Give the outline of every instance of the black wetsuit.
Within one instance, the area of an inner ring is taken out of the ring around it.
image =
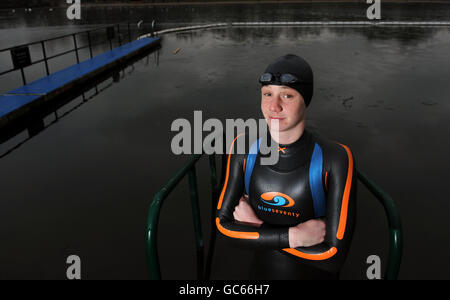
[[[218,202],[216,224],[221,233],[242,245],[252,246],[256,251],[250,274],[253,279],[337,279],[349,248],[355,223],[356,203],[355,199],[356,189],[355,163],[348,147],[335,142],[328,141],[312,134],[305,130],[302,136],[295,142],[288,145],[279,145],[279,161],[274,165],[260,165],[261,154],[257,155],[250,181],[248,187],[250,204],[258,217],[264,222],[260,228],[237,223],[233,217],[233,212],[245,192],[244,173],[247,154],[229,154],[223,189]],[[289,248],[288,228],[321,216],[326,217],[326,234],[324,243],[310,247]],[[319,150],[321,155],[319,179],[325,198],[324,206],[320,208],[313,198],[311,165],[312,155]]]

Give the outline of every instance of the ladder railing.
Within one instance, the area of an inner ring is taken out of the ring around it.
[[[195,238],[196,242],[197,262],[197,279],[208,279],[211,268],[212,256],[214,252],[215,236],[215,230],[211,230],[211,235],[206,267],[204,261],[204,244],[202,235],[198,197],[197,179],[195,165],[202,156],[202,154],[198,154],[192,156],[188,161],[175,175],[171,177],[167,183],[160,191],[156,193],[150,206],[147,221],[146,233],[147,233],[146,239],[147,261],[151,279],[161,279],[161,275],[157,245],[157,234],[160,211],[164,200],[186,175],[188,174],[190,195],[194,225]],[[216,170],[215,155],[209,155],[210,169],[210,177],[212,189],[212,203],[216,202],[218,194],[218,186],[216,174]],[[216,208],[213,204],[211,210],[213,214]]]
[[[161,274],[157,246],[157,234],[160,210],[164,200],[187,174],[189,178],[190,196],[194,221],[194,227],[197,251],[197,279],[209,280],[215,244],[216,230],[212,227],[206,266],[204,263],[204,246],[201,227],[198,198],[197,180],[196,178],[195,165],[202,156],[202,154],[197,154],[192,156],[188,161],[175,175],[171,177],[167,183],[160,191],[156,193],[150,206],[147,220],[146,237],[147,263],[151,279],[161,279]],[[357,170],[357,177],[360,181],[381,203],[387,215],[389,228],[389,254],[384,279],[391,280],[397,279],[398,274],[401,262],[403,245],[403,235],[400,216],[396,205],[392,198],[381,189],[374,183],[361,171]],[[215,208],[218,197],[218,185],[216,173],[215,155],[209,155],[210,167],[210,175],[212,190],[211,215],[211,226],[215,226],[214,224]]]
[[[392,198],[374,183],[363,173],[359,170],[357,170],[357,176],[360,181],[380,202],[382,204],[388,218],[389,234],[389,255],[384,278],[388,280],[393,280],[397,279],[398,273],[400,268],[403,246],[403,234],[400,215],[396,205]]]

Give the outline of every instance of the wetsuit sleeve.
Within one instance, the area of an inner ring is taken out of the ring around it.
[[[355,224],[356,212],[356,178],[355,163],[350,149],[344,145],[339,144],[329,151],[326,158],[329,166],[326,176],[327,202],[326,219],[326,232],[325,241],[321,244],[310,247],[303,247],[283,249],[284,251],[303,259],[305,263],[326,271],[334,273],[339,271],[346,257],[351,241]]]
[[[224,185],[218,203],[216,217],[216,225],[219,232],[232,240],[240,246],[251,247],[260,247],[276,249],[281,249],[289,246],[288,228],[270,228],[270,226],[261,226],[260,228],[238,224],[234,219],[233,215],[234,209],[238,204],[240,199],[244,193],[244,176],[243,167],[245,155],[231,154],[232,144],[228,157]]]

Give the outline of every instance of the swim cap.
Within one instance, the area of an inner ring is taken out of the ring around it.
[[[264,85],[272,84],[277,85],[283,85],[288,86],[296,90],[301,94],[304,100],[307,107],[311,101],[313,94],[313,73],[311,68],[309,64],[302,58],[296,55],[292,54],[288,54],[278,58],[274,61],[266,68],[264,73],[269,73],[274,75],[274,80],[269,83],[265,82],[260,82]],[[280,76],[284,74],[290,74],[295,76],[299,81],[292,83],[282,83],[280,80]]]

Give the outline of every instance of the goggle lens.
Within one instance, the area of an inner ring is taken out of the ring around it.
[[[275,82],[283,84],[291,84],[299,81],[298,80],[294,75],[286,73],[287,74],[282,74],[279,76],[278,77],[279,80],[277,80],[277,76],[274,75],[270,73],[265,73],[260,76],[259,82],[265,84],[273,83]]]

